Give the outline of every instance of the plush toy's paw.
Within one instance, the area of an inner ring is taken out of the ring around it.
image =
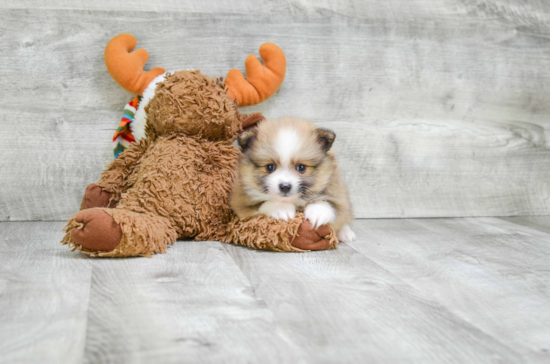
[[[111,201],[112,194],[108,192],[102,190],[98,185],[94,184],[89,184],[86,189],[81,205],[80,210],[82,210],[99,207],[106,208],[114,208],[115,206],[114,201]]]
[[[341,242],[345,242],[343,243],[350,242],[356,240],[356,236],[354,232],[351,229],[349,225],[344,225],[340,231],[338,233],[338,240]]]
[[[316,229],[312,227],[311,223],[307,220],[304,220],[300,226],[297,233],[296,237],[292,241],[292,246],[304,250],[324,250],[331,249],[331,244],[330,239],[326,239],[327,236],[331,234],[331,228],[327,225],[323,225]]]
[[[333,207],[327,202],[322,202],[314,203],[306,206],[304,213],[305,218],[310,221],[311,225],[315,228],[329,223],[334,222],[336,215]]]
[[[82,228],[73,228],[71,232],[72,241],[77,244],[88,250],[95,251],[111,251],[119,245],[122,237],[122,231],[119,225],[113,219],[110,215],[99,209],[91,209],[79,212],[74,219],[77,223],[83,224]]]
[[[268,202],[263,203],[259,210],[259,214],[260,213],[273,218],[282,220],[287,221],[294,218],[296,213],[296,209],[294,204],[289,203],[285,203],[270,201],[266,201]]]

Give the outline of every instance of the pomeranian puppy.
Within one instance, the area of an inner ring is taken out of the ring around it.
[[[343,180],[334,154],[331,150],[336,134],[328,129],[317,128],[313,123],[303,119],[287,117],[277,120],[266,120],[259,123],[256,127],[241,134],[237,140],[242,151],[230,200],[230,206],[241,219],[262,214],[278,219],[289,220],[295,216],[296,211],[303,211],[306,219],[315,227],[330,223],[337,233],[339,241],[344,242],[355,240],[355,235],[350,226],[353,220],[353,215],[346,185]]]

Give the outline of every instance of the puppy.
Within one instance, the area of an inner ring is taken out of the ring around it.
[[[355,239],[355,235],[350,226],[353,220],[351,205],[346,186],[342,178],[334,153],[330,150],[335,139],[335,133],[326,129],[318,128],[311,122],[297,118],[286,117],[279,120],[266,120],[261,122],[253,129],[243,132],[238,139],[238,143],[243,153],[239,160],[236,177],[229,204],[240,218],[246,218],[259,214],[263,214],[274,218],[286,220],[292,219],[297,211],[303,211],[306,219],[315,227],[330,223],[337,233],[339,241],[348,242]]]

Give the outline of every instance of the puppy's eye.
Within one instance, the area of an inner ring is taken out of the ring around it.
[[[306,166],[303,164],[297,164],[296,166],[296,170],[301,173],[304,173],[306,170]]]
[[[276,167],[277,166],[273,163],[266,165],[266,171],[269,173],[273,172],[274,170],[275,172]]]

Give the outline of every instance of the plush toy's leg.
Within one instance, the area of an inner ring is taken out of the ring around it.
[[[317,229],[313,229],[309,221],[305,220],[303,214],[299,213],[295,218],[289,221],[278,220],[264,216],[256,216],[252,218],[243,220],[236,218],[229,224],[227,236],[220,238],[224,242],[248,246],[256,249],[280,251],[295,252],[301,252],[311,250],[323,250],[336,248],[338,241],[336,234],[332,228],[326,225],[322,226]]]
[[[71,226],[71,230],[67,232],[71,239],[71,243],[75,243],[75,247],[91,251],[110,251],[117,247],[120,243],[122,238],[122,230],[119,224],[117,224],[111,216],[101,209],[98,208],[94,209],[87,209],[76,214],[69,222],[67,226]]]
[[[90,255],[109,257],[147,256],[158,253],[165,253],[167,247],[177,240],[177,234],[175,228],[169,219],[155,215],[138,213],[118,208],[110,209],[95,208],[82,211],[74,215],[68,222],[64,230],[66,234],[61,242]]]
[[[115,208],[115,202],[111,200],[112,194],[103,190],[96,184],[92,183],[87,186],[81,205],[80,210],[103,207],[104,208]]]
[[[291,245],[302,250],[327,250],[336,248],[338,243],[338,239],[334,230],[328,225],[323,225],[315,229],[312,226],[308,220],[303,220],[298,229],[296,234],[291,241]]]

